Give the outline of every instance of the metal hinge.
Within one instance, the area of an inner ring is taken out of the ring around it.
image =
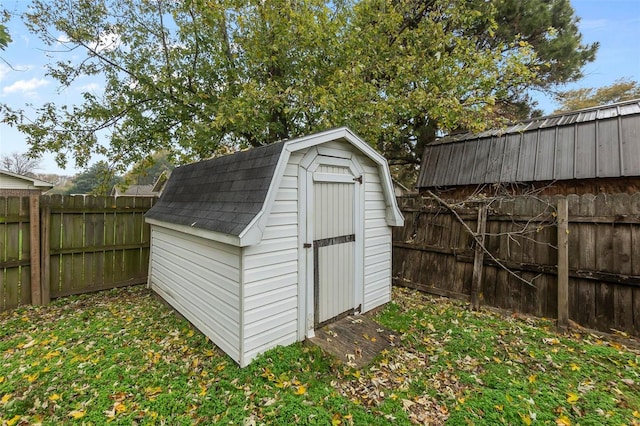
[[[312,246],[312,244],[310,243],[304,243],[303,246],[303,248],[311,248]]]
[[[362,176],[357,177],[353,178],[353,181],[355,181],[361,184],[362,184]]]

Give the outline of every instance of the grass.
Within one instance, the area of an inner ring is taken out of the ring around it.
[[[379,322],[397,332],[396,347],[381,354],[371,365],[359,371],[338,363],[314,347],[297,344],[267,352],[242,370],[190,325],[140,287],[60,299],[46,307],[26,307],[0,314],[0,423],[10,425],[77,423],[82,424],[228,424],[390,424],[428,423],[433,424],[521,424],[640,425],[640,352],[587,333],[557,335],[549,321],[506,317],[488,311],[469,312],[463,304],[402,289],[394,289],[394,301],[376,315]]]

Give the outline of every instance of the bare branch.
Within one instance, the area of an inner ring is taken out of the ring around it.
[[[482,249],[498,266],[517,279],[531,287],[536,288],[532,281],[526,280],[514,272],[505,265],[489,251],[481,241],[480,236],[470,228],[464,220],[460,216],[453,206],[449,204],[431,191],[427,191],[427,195],[429,196],[448,209],[456,218],[459,222],[473,237],[475,241]]]

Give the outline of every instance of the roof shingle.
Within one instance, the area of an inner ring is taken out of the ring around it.
[[[263,205],[284,144],[276,143],[270,145],[179,167],[173,171],[161,198],[146,214],[146,218],[237,236],[241,233],[261,209]]]

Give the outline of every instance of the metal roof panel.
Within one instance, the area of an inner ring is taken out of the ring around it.
[[[538,148],[537,146],[534,180],[537,181],[544,181],[553,180],[553,173],[555,162],[555,128],[548,129],[541,129],[539,135]]]
[[[621,127],[622,131],[620,136],[621,142],[623,165],[622,176],[640,176],[640,116],[636,115],[637,116],[629,116],[621,117]]]
[[[617,118],[611,118],[597,122],[597,177],[614,177],[621,176],[620,157],[620,144],[618,128],[618,122]]]
[[[596,176],[596,130],[594,121],[587,123],[581,123],[576,126],[576,138],[577,142],[575,148],[575,168],[574,175],[576,179],[587,178],[592,178]]]
[[[470,183],[475,184],[481,184],[486,182],[485,178],[486,178],[487,169],[489,158],[488,159],[491,145],[490,143],[491,139],[485,138],[481,139],[478,139],[478,144],[476,154],[475,154],[473,175]]]
[[[557,129],[554,177],[555,180],[567,179],[571,179],[574,177],[575,149],[575,126],[564,126]]]
[[[485,182],[493,183],[501,181],[501,174],[504,155],[505,142],[506,136],[498,136],[491,139],[490,145],[489,162],[488,160]]]
[[[521,141],[523,135],[519,133],[515,134],[512,134],[505,136],[504,155],[500,177],[500,182],[513,182],[517,181],[517,174],[518,160],[520,151]]]

